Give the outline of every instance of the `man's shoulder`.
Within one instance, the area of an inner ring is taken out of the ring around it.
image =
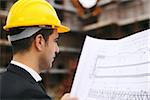
[[[30,99],[33,100],[37,100],[41,98],[43,100],[52,100],[47,95],[42,89],[39,85],[32,77],[28,72],[21,68],[17,66],[13,65],[10,64],[7,68],[7,71],[1,74],[1,80],[0,78],[1,84],[1,92],[2,92],[1,94],[2,98],[9,98],[7,97],[14,98],[27,98],[24,100],[31,100],[28,98],[38,98],[36,99]]]
[[[15,90],[15,91],[18,90],[16,91],[24,89],[28,87],[33,87],[31,83],[23,77],[15,73],[8,71],[7,71],[1,74],[1,83],[2,89],[7,90],[9,92],[8,90],[12,91]]]
[[[11,72],[7,71],[1,74],[1,87],[2,85],[1,92],[2,92],[1,96],[4,98],[10,97],[13,98],[27,98],[27,99],[28,100],[28,98],[43,98],[46,100],[51,100],[50,97],[48,97],[46,93],[42,91],[42,90],[36,82],[34,83],[21,76],[18,75],[18,74]]]
[[[7,83],[11,83],[20,82],[24,82],[25,81],[23,77],[22,79],[22,76],[16,74],[16,73],[8,71],[6,71],[2,73],[1,76],[1,80],[4,84],[6,82]]]
[[[35,87],[36,89],[36,85],[33,85],[37,83],[35,81],[35,83],[30,81],[25,77],[20,74],[17,73],[17,72],[6,70],[8,71],[3,72],[1,75],[0,82],[1,80],[1,88],[2,92],[5,92],[3,93],[8,92],[6,93],[11,92],[9,93],[15,92],[13,93],[17,92],[15,93],[23,91],[29,88],[34,88]]]
[[[32,83],[36,83],[35,82],[34,78],[30,75],[31,74],[27,72],[27,71],[20,67],[12,64],[9,64],[7,67],[7,71],[3,72],[5,73],[2,73],[1,77],[4,84],[4,82],[10,83],[9,82],[15,83],[16,82],[21,83],[19,82],[25,83],[23,82],[31,81]]]

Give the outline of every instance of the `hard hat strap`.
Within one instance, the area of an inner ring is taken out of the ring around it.
[[[13,35],[9,36],[11,35],[8,35],[8,40],[10,41],[14,41],[22,39],[27,38],[31,36],[43,28],[39,27],[27,27],[24,31],[18,34]]]

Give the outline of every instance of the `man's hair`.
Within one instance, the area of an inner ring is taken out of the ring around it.
[[[41,34],[46,42],[47,42],[49,35],[51,35],[53,31],[53,29],[43,29],[43,28],[37,32],[30,37],[18,40],[14,41],[11,42],[12,46],[13,55],[14,54],[15,54],[19,52],[23,52],[28,51],[31,47],[32,43],[36,37],[37,35]],[[24,30],[25,29],[13,28],[15,29],[11,29],[10,32],[12,34],[18,34]]]

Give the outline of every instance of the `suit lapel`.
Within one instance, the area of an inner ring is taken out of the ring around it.
[[[16,65],[10,63],[7,68],[7,70],[17,74],[28,80],[32,83],[36,83],[36,81],[31,75],[31,74],[24,69]]]

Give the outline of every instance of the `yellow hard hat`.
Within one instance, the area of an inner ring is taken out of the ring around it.
[[[8,15],[6,25],[2,28],[7,31],[12,28],[18,27],[31,26],[42,26],[46,25],[46,26],[48,25],[49,27],[49,25],[53,27],[57,27],[58,31],[58,33],[62,33],[67,32],[70,30],[68,27],[61,25],[61,23],[57,15],[55,10],[47,1],[43,0],[18,0],[12,7],[10,10],[9,14]]]

